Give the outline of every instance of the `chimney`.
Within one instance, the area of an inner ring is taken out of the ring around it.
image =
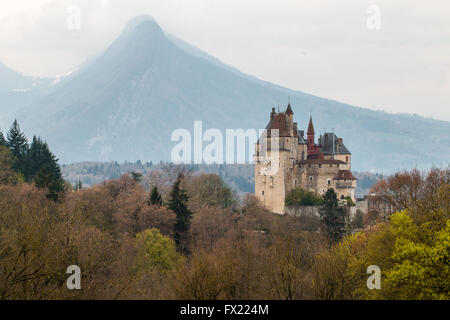
[[[293,128],[294,132],[298,132],[298,129],[297,122],[294,122],[293,124]]]
[[[304,130],[300,130],[300,135],[303,139],[304,137]]]
[[[338,138],[338,146],[341,147],[343,146],[343,139],[342,138]]]
[[[275,115],[275,108],[272,108],[272,111],[270,115],[270,118],[272,121]]]

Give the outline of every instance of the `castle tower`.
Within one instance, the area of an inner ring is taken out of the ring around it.
[[[310,120],[309,122],[307,134],[308,144],[308,154],[309,154],[314,152],[315,140],[315,133],[312,120],[312,118],[310,115]]]
[[[275,112],[274,107],[272,110],[269,123],[266,128],[267,132],[267,136],[260,137],[256,146],[255,165],[255,196],[265,207],[273,212],[280,214],[284,214],[285,195],[293,188],[294,184],[293,178],[294,174],[293,170],[298,156],[299,147],[298,144],[298,133],[294,131],[293,113],[292,108],[289,104],[285,112]],[[272,136],[271,130],[277,130],[278,136]],[[262,152],[265,145],[267,153],[265,159]]]
[[[286,113],[286,127],[288,132],[292,137],[294,133],[293,122],[293,112],[290,103],[289,103],[286,110],[285,115]]]

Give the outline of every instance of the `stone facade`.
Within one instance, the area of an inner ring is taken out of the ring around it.
[[[285,112],[274,113],[276,109],[272,109],[269,123],[266,128],[267,134],[261,137],[256,145],[255,162],[255,196],[267,209],[279,214],[285,214],[285,196],[294,188],[301,188],[321,194],[325,193],[329,188],[333,188],[340,199],[350,196],[355,202],[354,194],[357,182],[351,172],[351,154],[345,146],[342,139],[337,137],[334,133],[326,133],[318,138],[318,144],[315,143],[315,133],[311,117],[308,128],[307,138],[304,137],[304,131],[298,130],[297,123],[293,121],[293,113],[290,103]]]

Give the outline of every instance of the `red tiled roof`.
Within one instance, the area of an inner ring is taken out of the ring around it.
[[[338,173],[337,177],[334,178],[334,180],[357,180],[352,174],[352,172],[348,170],[340,170]]]
[[[274,116],[274,117],[269,123],[266,128],[267,132],[267,136],[269,137],[271,136],[270,131],[270,130],[277,129],[279,130],[279,137],[289,137],[291,136],[288,131],[286,124],[286,114],[284,113],[279,113]]]
[[[310,154],[307,156],[307,160],[324,160],[324,156],[323,153],[319,152],[317,153]]]

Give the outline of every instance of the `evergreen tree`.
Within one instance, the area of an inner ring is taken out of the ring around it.
[[[346,227],[345,218],[345,208],[339,205],[336,193],[333,189],[329,189],[324,196],[324,201],[322,206],[319,212],[322,226],[322,230],[332,244],[342,239],[345,234]]]
[[[0,146],[4,146],[5,148],[6,144],[6,141],[3,134],[1,130],[0,131]]]
[[[16,119],[7,135],[7,139],[6,146],[10,149],[15,161],[13,166],[14,170],[24,173],[26,165],[24,160],[28,149],[28,143],[26,137],[21,131],[18,123]]]
[[[151,191],[150,197],[147,203],[149,206],[152,205],[162,206],[163,204],[162,198],[161,195],[158,190],[157,186],[154,186]]]
[[[131,171],[133,172],[130,172],[132,178],[136,183],[140,183],[142,180],[142,174],[137,172]]]
[[[41,139],[34,136],[26,155],[25,160],[26,165],[25,166],[24,174],[27,181],[31,181],[32,179],[37,173],[47,160],[47,161],[50,159],[44,159],[44,143]]]
[[[177,179],[173,186],[169,199],[168,204],[168,208],[173,211],[176,215],[176,221],[174,229],[175,237],[175,241],[179,250],[186,250],[185,246],[181,246],[181,240],[183,236],[189,228],[192,215],[187,206],[189,198],[185,190],[180,187],[180,184],[182,179],[182,175],[180,173]]]
[[[50,164],[46,163],[39,170],[34,178],[35,185],[39,188],[47,188],[48,192],[46,197],[52,200],[57,201],[60,195],[64,190],[64,181],[61,177],[61,172],[59,167],[55,168]]]
[[[26,177],[29,181],[33,180],[38,188],[48,188],[48,198],[52,199],[56,201],[58,199],[58,195],[64,190],[64,178],[63,180],[61,169],[58,163],[58,160],[55,156],[49,149],[48,144],[44,142],[39,138],[34,137],[27,154],[27,164]]]
[[[82,183],[80,178],[75,184],[75,191],[77,191],[82,189]]]

